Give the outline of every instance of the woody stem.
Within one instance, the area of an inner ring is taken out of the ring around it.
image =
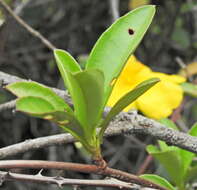
[[[162,187],[147,180],[142,179],[139,177],[132,174],[115,169],[107,167],[105,167],[102,171],[99,166],[95,165],[83,164],[74,163],[62,162],[49,161],[31,160],[13,160],[9,161],[0,161],[0,169],[17,168],[24,168],[43,169],[56,169],[73,171],[85,173],[92,173],[107,176],[113,177],[121,180],[124,181],[141,185],[147,187],[155,188],[161,190],[166,190],[166,189]]]

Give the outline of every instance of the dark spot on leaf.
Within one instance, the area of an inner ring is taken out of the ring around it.
[[[128,30],[129,35],[133,35],[134,34],[134,30],[130,28]]]

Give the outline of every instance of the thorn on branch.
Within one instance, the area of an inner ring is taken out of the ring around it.
[[[30,181],[36,183],[50,184],[54,184],[61,188],[66,185],[70,185],[74,188],[73,189],[79,190],[81,186],[85,186],[104,187],[112,187],[117,189],[120,188],[136,190],[141,188],[135,188],[139,186],[137,186],[123,181],[117,180],[107,179],[109,180],[104,179],[100,180],[78,179],[70,179],[61,177],[58,177],[58,180],[53,177],[44,176],[32,175],[27,174],[9,173],[4,171],[0,171],[0,180],[2,180],[2,182],[7,181],[19,181],[26,182]]]
[[[39,173],[35,175],[39,176],[42,176],[42,173],[44,169],[42,169],[38,172]]]
[[[57,183],[58,187],[62,189],[63,187],[63,182],[61,181],[57,181]]]

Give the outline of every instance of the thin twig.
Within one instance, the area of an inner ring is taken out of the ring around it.
[[[141,178],[135,175],[125,172],[115,169],[107,167],[105,169],[101,169],[99,166],[87,164],[83,164],[64,162],[47,161],[33,160],[6,160],[4,161],[0,161],[0,168],[2,169],[15,168],[24,168],[43,169],[56,169],[72,171],[86,173],[92,173],[107,176],[113,177],[126,182],[138,184],[143,186],[148,187],[154,188],[162,190],[166,190],[166,189],[147,180]]]
[[[120,16],[119,13],[119,0],[109,0],[110,7],[112,18],[112,22],[116,21],[119,17]]]
[[[140,175],[145,173],[147,169],[150,165],[150,164],[153,160],[153,156],[151,155],[147,155],[146,159],[144,161],[141,165],[137,173],[137,175]]]
[[[38,183],[51,184],[55,184],[59,187],[63,187],[65,185],[72,185],[87,186],[106,187],[120,188],[127,189],[138,189],[138,186],[130,183],[121,181],[113,178],[108,179],[96,180],[76,179],[71,179],[60,177],[54,177],[44,176],[40,174],[35,175],[19,174],[15,173],[7,172],[0,171],[0,178],[4,181],[14,181],[31,182]]]
[[[36,30],[34,29],[30,26],[21,18],[15,13],[14,12],[4,1],[5,0],[0,0],[0,3],[1,5],[13,18],[22,26],[31,34],[35,37],[39,38],[43,44],[47,46],[48,48],[52,50],[56,49],[56,47],[48,40],[41,34]]]

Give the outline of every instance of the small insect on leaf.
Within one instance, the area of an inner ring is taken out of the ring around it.
[[[135,33],[133,29],[129,28],[128,31],[129,35],[133,35]]]

